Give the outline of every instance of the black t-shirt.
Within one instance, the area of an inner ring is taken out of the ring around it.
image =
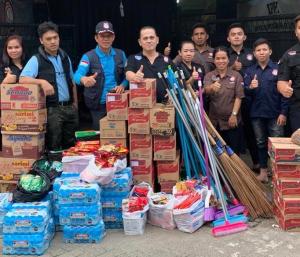
[[[6,75],[5,72],[5,68],[7,68],[7,67],[11,69],[12,73],[12,74],[16,75],[17,79],[17,83],[19,81],[19,77],[22,71],[22,69],[21,69],[15,65],[13,64],[8,65],[10,66],[1,65],[0,68],[0,85],[4,79]]]
[[[168,65],[174,66],[170,58],[166,57],[161,54],[159,54],[152,64],[150,62],[148,58],[141,53],[137,53],[139,54],[132,55],[128,57],[127,64],[125,68],[125,72],[129,71],[136,72],[138,71],[141,65],[143,65],[143,68],[144,78],[155,78],[157,79],[157,101],[158,103],[162,102],[166,100],[165,96],[167,93],[164,86],[161,81],[158,78],[157,72],[158,74],[158,72],[162,73],[166,71],[168,67]]]
[[[191,69],[182,61],[177,64],[178,68],[182,70],[184,74],[186,80],[188,80],[192,75],[193,71],[193,67],[195,67],[201,79],[203,85],[203,81],[205,74],[205,69],[203,65],[196,63],[192,62],[191,64],[192,68]],[[198,83],[196,80],[193,85],[192,84],[194,90],[198,90]]]

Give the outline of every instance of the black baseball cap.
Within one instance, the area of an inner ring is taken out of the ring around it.
[[[113,27],[112,23],[108,21],[103,21],[99,22],[96,26],[95,31],[96,29],[96,34],[101,33],[108,32],[114,34]]]

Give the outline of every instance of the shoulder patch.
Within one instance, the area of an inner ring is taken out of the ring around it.
[[[87,67],[89,64],[89,62],[85,60],[82,60],[79,65],[82,66]]]
[[[233,76],[231,76],[229,80],[231,81],[229,82],[234,82],[235,81],[235,77]]]
[[[296,55],[296,51],[292,50],[294,51],[289,51],[288,54],[289,55],[291,56]]]
[[[139,61],[143,58],[142,57],[141,55],[135,55],[135,59]]]
[[[278,74],[278,69],[273,69],[272,74],[275,76],[279,75]]]
[[[253,59],[253,55],[251,54],[247,54],[246,58],[248,59],[246,60],[252,61]]]
[[[166,55],[164,58],[164,61],[167,63],[169,63],[169,59]]]

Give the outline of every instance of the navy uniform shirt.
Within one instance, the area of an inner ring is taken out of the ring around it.
[[[247,68],[245,72],[244,79],[245,91],[251,101],[250,118],[268,118],[273,119],[277,118],[281,114],[287,116],[288,108],[288,99],[284,97],[279,93],[277,89],[278,73],[278,65],[270,60],[264,70],[263,70],[259,64],[255,64]],[[258,82],[258,87],[254,89],[250,89],[250,84],[256,74]]]
[[[125,68],[125,72],[130,71],[134,72],[135,74],[139,69],[142,64],[143,68],[144,78],[156,78],[157,80],[157,84],[156,88],[157,94],[157,102],[162,102],[166,100],[167,98],[165,97],[167,93],[164,86],[161,81],[157,79],[158,77],[157,73],[159,72],[162,73],[166,71],[168,67],[168,65],[172,65],[173,67],[173,64],[169,57],[164,56],[161,54],[158,55],[154,61],[152,65],[148,58],[141,53],[137,53],[139,54],[129,56],[127,62],[127,64]]]
[[[294,89],[293,94],[290,99],[290,106],[293,107],[299,108],[300,106],[300,42],[298,42],[298,43],[288,50],[286,51],[282,57],[279,62],[279,67],[278,80],[281,81],[287,81],[292,80],[292,88]]]

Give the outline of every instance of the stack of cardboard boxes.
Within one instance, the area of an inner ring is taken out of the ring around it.
[[[283,230],[292,231],[300,231],[300,146],[292,143],[290,138],[269,138],[268,148],[270,157],[272,163],[273,179],[273,184],[274,190],[273,194],[274,204],[274,215],[279,225]]]
[[[44,152],[45,142],[45,135],[47,119],[46,102],[43,90],[37,85],[7,84],[3,84],[1,87],[1,123],[2,145],[2,150],[0,160],[0,176],[1,184],[15,183],[21,174],[28,171],[35,160],[40,158]]]

